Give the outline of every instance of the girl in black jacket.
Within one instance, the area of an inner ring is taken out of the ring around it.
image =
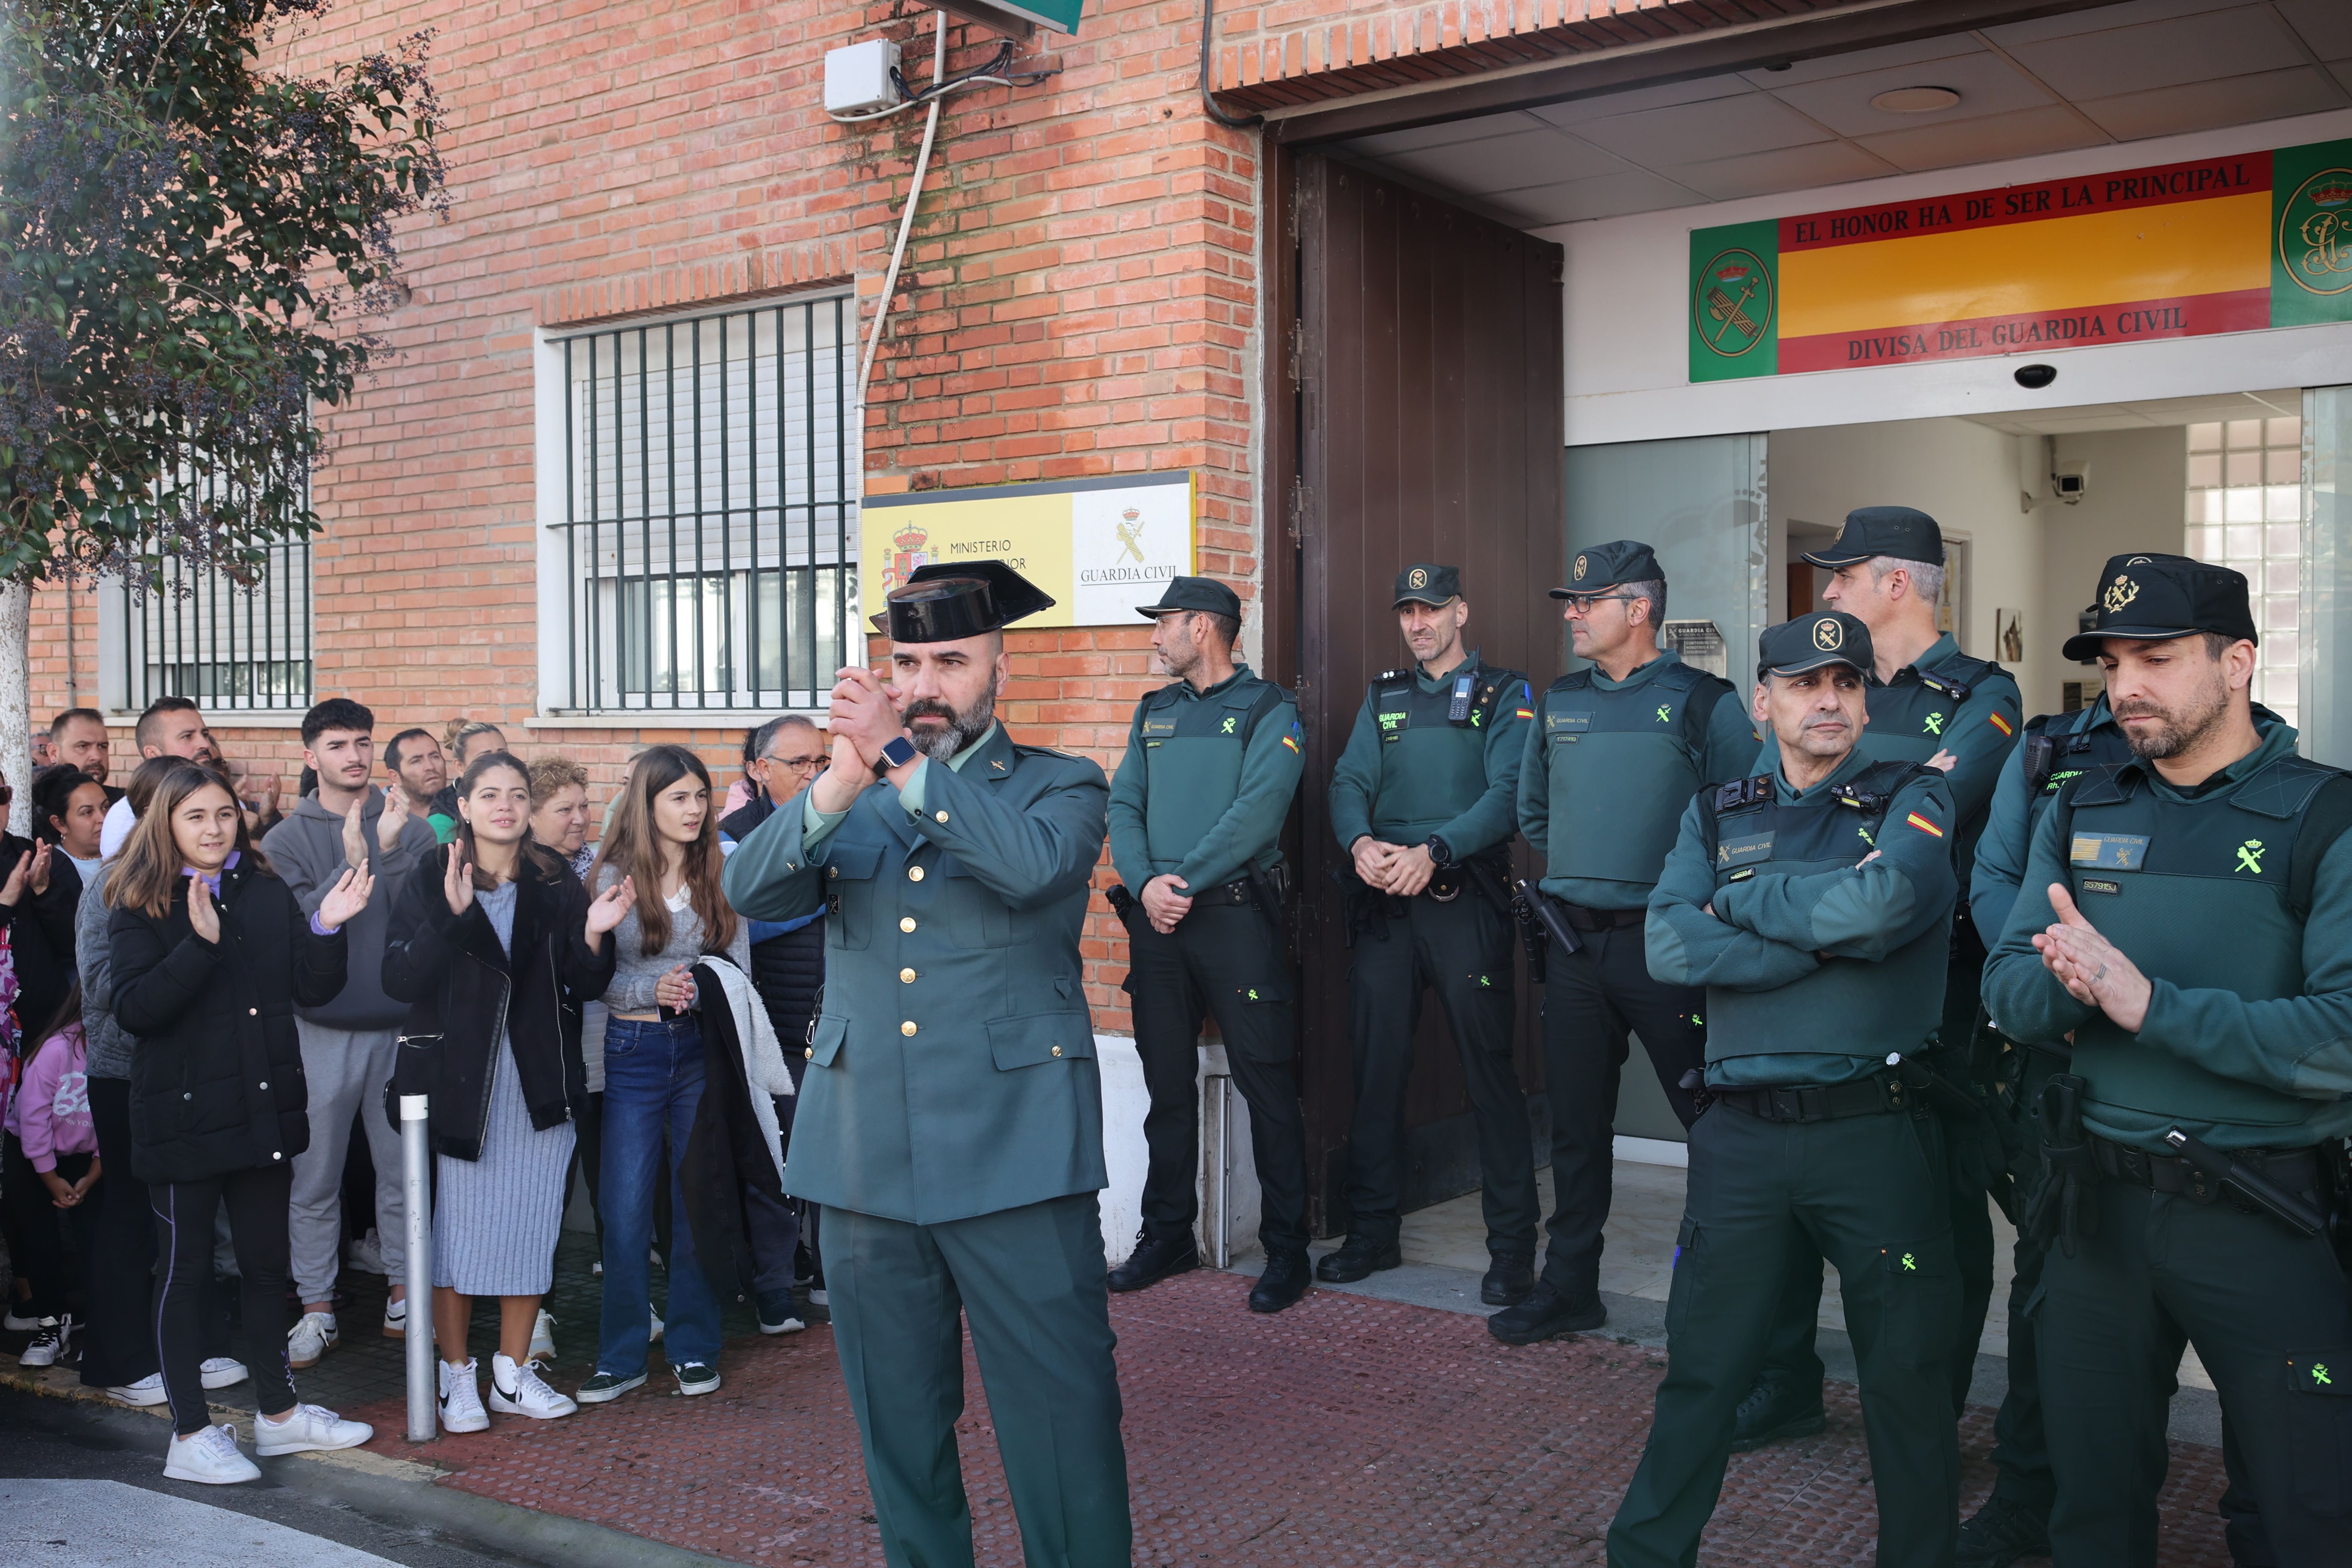
[[[346,944],[341,928],[366,904],[373,881],[364,868],[347,871],[310,918],[250,844],[239,805],[214,773],[192,763],[168,772],[109,871],[106,886],[117,1021],[132,1036],[132,1173],[149,1185],[167,1260],[155,1310],[163,1373],[176,1425],[164,1471],[173,1479],[220,1484],[259,1478],[228,1428],[209,1424],[200,1370],[203,1356],[199,1284],[212,1270],[215,1214],[226,1204],[242,1283],[243,1321],[257,1397],[256,1447],[263,1456],[353,1447],[373,1436],[372,1428],[295,1400],[285,1348],[291,1162],[309,1145],[306,1093],[292,1008],[331,1002],[345,982]]]

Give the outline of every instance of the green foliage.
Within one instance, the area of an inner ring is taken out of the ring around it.
[[[307,479],[322,449],[311,406],[342,403],[383,346],[352,321],[394,298],[397,220],[445,205],[437,104],[424,67],[427,34],[308,79],[260,68],[271,27],[317,16],[325,0],[0,0],[0,581],[26,583],[97,570],[152,582],[165,558],[250,579],[269,541],[316,531]]]

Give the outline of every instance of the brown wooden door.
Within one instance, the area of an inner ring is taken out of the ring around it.
[[[1560,625],[1545,590],[1561,581],[1563,448],[1562,249],[1327,156],[1284,153],[1269,186],[1282,245],[1276,290],[1280,352],[1268,377],[1272,464],[1289,518],[1290,548],[1269,529],[1269,662],[1299,687],[1308,763],[1301,795],[1302,1076],[1317,1231],[1335,1228],[1352,1100],[1344,922],[1331,869],[1344,859],[1328,826],[1328,784],[1372,675],[1407,661],[1391,605],[1394,574],[1415,560],[1458,564],[1473,615],[1465,636],[1492,662],[1528,671],[1538,689],[1562,668]],[[1434,997],[1424,1007],[1407,1112],[1412,1161],[1404,1184],[1408,1208],[1475,1188],[1478,1179],[1465,1084]],[[1521,973],[1519,1061],[1523,1082],[1539,1087],[1534,993]]]

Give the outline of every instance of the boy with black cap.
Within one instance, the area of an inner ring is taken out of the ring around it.
[[[1247,1300],[1254,1311],[1277,1311],[1297,1301],[1308,1281],[1304,1123],[1291,1069],[1296,1031],[1279,877],[1279,837],[1303,769],[1303,733],[1292,695],[1233,658],[1242,605],[1230,586],[1205,577],[1176,576],[1156,604],[1137,608],[1154,622],[1152,643],[1172,682],[1147,695],[1136,709],[1126,754],[1113,780],[1108,806],[1111,858],[1125,881],[1113,903],[1129,934],[1135,1037],[1150,1099],[1144,1129],[1150,1157],[1142,1195],[1143,1226],[1133,1253],[1108,1275],[1111,1290],[1137,1290],[1196,1266],[1198,1040],[1204,1016],[1216,1017],[1234,1080],[1249,1109],[1253,1152],[1261,1189],[1259,1236],[1267,1261]]]
[[[2056,1499],[2050,1521],[2051,1556],[2063,1568],[2154,1561],[2168,1394],[2184,1342],[2193,1343],[2220,1392],[2271,1549],[2282,1563],[2341,1563],[2351,1531],[2352,1293],[2324,1223],[2343,1194],[2344,1141],[2352,1122],[2352,777],[2295,755],[2293,726],[2258,727],[2249,696],[2258,638],[2242,575],[2178,557],[2126,556],[2109,562],[2093,629],[2066,642],[2065,658],[2098,657],[2115,717],[2135,757],[2085,772],[2063,786],[2035,827],[2021,888],[1985,972],[1985,1002],[2006,1033],[2032,1042],[2073,1040],[2070,1068],[2044,1090],[2044,1184],[2029,1221],[2057,1242],[2045,1261],[2038,1332]]]
[[[821,1238],[836,1344],[859,1430],[885,1554],[890,1564],[971,1563],[973,1552],[953,1427],[963,1403],[962,1323],[976,1348],[1027,1563],[1045,1568],[1125,1568],[1132,1542],[1097,1196],[1105,1184],[1099,1081],[1078,941],[1104,834],[1107,782],[1094,763],[1012,742],[993,711],[1010,675],[1000,628],[1054,602],[1003,562],[924,565],[887,598],[892,683],[860,667],[843,669],[831,697],[829,768],[746,838],[725,866],[725,894],[746,919],[782,921],[826,909],[827,984],[811,1037],[784,1188],[824,1207]]]
[[[1696,1112],[1683,1078],[1703,1067],[1705,1029],[1700,994],[1651,978],[1641,930],[1647,900],[1694,792],[1742,776],[1753,760],[1758,738],[1734,686],[1658,646],[1668,584],[1650,546],[1624,540],[1582,550],[1570,562],[1567,584],[1549,593],[1563,605],[1574,654],[1591,664],[1555,681],[1536,702],[1520,770],[1516,814],[1523,835],[1546,863],[1539,890],[1580,943],[1572,952],[1553,942],[1546,956],[1543,1033],[1556,1203],[1545,1266],[1530,1297],[1488,1319],[1490,1334],[1517,1344],[1599,1327],[1607,1318],[1597,1291],[1603,1227],[1611,1207],[1614,1110],[1631,1033],[1637,1033],[1674,1110],[1686,1130]]]
[[[1668,1364],[1646,1450],[1608,1535],[1614,1568],[1687,1568],[1721,1489],[1740,1403],[1766,1348],[1778,1285],[1823,1255],[1837,1266],[1855,1349],[1879,1520],[1880,1568],[1948,1568],[1958,1523],[1958,1447],[1939,1353],[1957,1308],[1939,1125],[1920,1102],[1915,1056],[1937,1027],[1956,883],[1948,847],[1955,816],[1944,776],[1914,762],[1874,763],[1860,752],[1872,635],[1854,616],[1822,611],[1768,629],[1759,640],[1759,705],[1780,745],[1773,772],[1697,794],[1647,908],[1647,961],[1660,982],[1706,988],[1707,1110],[1691,1127],[1688,1193],[1668,1308]]]
[[[1482,1282],[1482,1301],[1512,1306],[1530,1294],[1538,1214],[1526,1103],[1512,1060],[1515,926],[1503,891],[1530,695],[1522,673],[1488,667],[1461,641],[1469,611],[1455,567],[1419,563],[1398,574],[1392,603],[1414,665],[1380,673],[1370,689],[1328,791],[1331,825],[1361,884],[1349,899],[1354,1102],[1348,1162],[1349,1237],[1317,1263],[1318,1279],[1343,1284],[1399,1265],[1404,1100],[1422,992],[1434,988],[1454,1036],[1476,1123],[1490,1268]]]

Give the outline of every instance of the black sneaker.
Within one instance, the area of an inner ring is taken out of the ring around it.
[[[1959,1529],[1956,1568],[2006,1568],[2021,1558],[2047,1556],[2050,1552],[2047,1509],[2036,1509],[1994,1494]]]
[[[721,1386],[722,1379],[717,1369],[700,1363],[688,1363],[674,1368],[680,1394],[689,1396],[703,1394],[717,1391]]]
[[[1759,1380],[1738,1407],[1731,1452],[1749,1451],[1786,1440],[1818,1434],[1825,1429],[1826,1419],[1818,1387],[1808,1401],[1769,1379]]]
[[[1307,1255],[1303,1251],[1269,1254],[1264,1271],[1248,1294],[1248,1306],[1253,1312],[1270,1313],[1281,1311],[1299,1300],[1307,1289],[1310,1276]]]
[[[1137,1246],[1127,1259],[1108,1271],[1108,1285],[1113,1292],[1139,1291],[1165,1279],[1198,1268],[1199,1258],[1196,1244],[1189,1234],[1156,1237],[1147,1230],[1139,1232]]]
[[[1339,1248],[1320,1258],[1314,1272],[1318,1279],[1330,1283],[1347,1283],[1361,1280],[1374,1272],[1396,1268],[1402,1266],[1401,1248],[1396,1241],[1379,1242],[1350,1235]]]
[[[1607,1311],[1595,1293],[1580,1300],[1545,1280],[1538,1280],[1523,1301],[1487,1318],[1489,1334],[1501,1342],[1517,1345],[1530,1344],[1566,1334],[1597,1329],[1606,1321]]]
[[[642,1371],[635,1374],[625,1374],[599,1371],[580,1385],[573,1397],[580,1405],[593,1405],[610,1402],[646,1383],[647,1373]]]
[[[1526,1300],[1533,1289],[1534,1279],[1531,1255],[1491,1253],[1491,1267],[1482,1279],[1481,1300],[1486,1305],[1502,1307],[1513,1306]]]
[[[769,1336],[802,1331],[806,1326],[799,1315],[793,1293],[789,1289],[760,1294],[756,1299],[755,1307],[760,1331]]]

